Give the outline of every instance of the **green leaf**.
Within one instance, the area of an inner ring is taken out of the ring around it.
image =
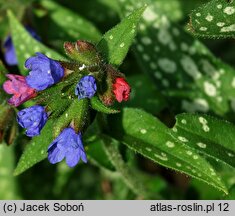
[[[170,3],[170,7],[169,5],[169,1],[161,0],[156,0],[158,1],[152,0],[149,1],[153,4],[155,4],[155,7],[160,11],[161,11],[169,17],[172,21],[177,22],[184,20],[192,10],[193,9],[197,7],[201,4],[206,2],[209,0],[189,0],[191,1],[185,0],[171,0]]]
[[[22,173],[47,157],[47,151],[48,147],[53,140],[52,131],[53,120],[48,120],[48,121],[42,130],[40,135],[39,136],[35,136],[27,146],[22,155],[20,159],[14,172],[14,175],[18,175]]]
[[[233,186],[229,191],[229,196],[226,196],[226,200],[234,200],[235,198],[235,185],[233,185]]]
[[[209,2],[194,10],[193,11],[190,16],[190,20],[189,27],[192,32],[197,36],[207,37],[212,38],[210,37],[221,38],[234,38],[235,36],[235,25],[234,21],[235,17],[235,2],[233,1],[229,1],[213,0]]]
[[[126,145],[133,150],[161,165],[184,173],[188,175],[203,181],[226,193],[227,193],[227,189],[221,179],[217,174],[212,166],[208,163],[206,159],[199,155],[197,151],[187,146],[186,138],[182,137],[177,134],[177,136],[173,136],[173,131],[168,128],[156,118],[146,112],[136,109],[127,108],[123,110],[122,116],[110,116],[110,122],[114,136],[119,138]]]
[[[5,75],[7,71],[3,64],[1,60],[0,61],[0,85],[2,85],[5,81],[6,80],[6,76]]]
[[[83,136],[83,140],[85,144],[85,149],[89,162],[102,169],[105,169],[111,171],[115,171],[115,169],[113,165],[111,163],[104,149],[104,145],[102,140],[100,137],[100,133],[101,133],[97,120],[94,120],[92,124],[90,125],[86,131]]]
[[[157,86],[166,97],[171,107],[177,111],[200,112],[212,112],[224,116],[235,111],[235,76],[235,72],[233,68],[217,59],[203,44],[184,31],[182,28],[170,21],[166,15],[159,11],[155,4],[150,4],[144,13],[142,21],[140,23],[140,30],[138,33],[134,52],[137,58],[137,61],[145,72],[151,76]],[[125,4],[129,4],[135,7],[136,2],[132,0],[124,0]],[[130,11],[120,3],[123,12],[129,13]]]
[[[113,114],[118,113],[121,111],[113,109],[104,105],[99,99],[97,96],[95,96],[91,98],[90,103],[91,101],[91,106],[94,110],[107,114]]]
[[[117,25],[106,33],[98,44],[97,46],[100,51],[104,54],[104,56],[108,62],[109,63],[118,66],[122,63],[130,47],[131,46],[136,35],[137,27],[139,21],[143,13],[147,6],[143,6],[135,11],[130,15],[124,19],[121,23]]]
[[[12,174],[14,167],[14,162],[15,164],[14,157],[14,151],[13,146],[9,147],[8,145],[7,147],[5,143],[0,143],[0,184],[2,189],[0,191],[0,198],[1,200],[20,199],[20,197],[18,191],[16,179]]]
[[[86,98],[80,100],[74,99],[74,100],[69,107],[65,110],[63,114],[59,116],[59,118],[55,121],[54,126],[54,130],[53,128],[54,133],[54,137],[57,137],[64,128],[68,127],[69,124],[73,122],[73,126],[76,131],[80,131],[84,130],[87,125],[89,118],[89,114],[88,101]]]
[[[174,136],[180,138],[184,137],[186,141],[187,146],[189,146],[195,149],[199,152],[207,155],[214,158],[214,159],[219,160],[235,168],[235,147],[232,143],[234,142],[235,138],[235,127],[231,123],[211,117],[211,116],[195,114],[181,114],[176,116],[176,123],[173,129]]]
[[[24,67],[24,64],[27,59],[32,56],[37,52],[40,52],[48,56],[57,60],[61,60],[65,58],[64,57],[44,45],[32,37],[25,29],[20,22],[19,22],[11,11],[8,11],[8,16],[10,24],[12,37],[17,56],[18,64],[19,67],[22,75],[26,75],[28,73]]]
[[[100,40],[101,36],[101,35],[99,31],[93,24],[77,14],[61,6],[54,1],[50,1],[46,0],[41,2],[42,6],[46,8],[48,11],[49,16],[53,22],[49,23],[49,29],[50,27],[49,35],[52,34],[56,37],[56,39],[60,38],[64,40],[90,40],[94,42],[98,42]]]

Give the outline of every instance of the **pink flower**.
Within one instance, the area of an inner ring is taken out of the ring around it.
[[[131,89],[129,85],[125,80],[124,78],[117,78],[115,81],[114,85],[113,83],[113,91],[115,95],[116,99],[118,102],[127,101],[129,98],[130,93]]]
[[[10,74],[5,75],[10,79],[4,82],[6,83],[3,84],[3,88],[5,92],[9,94],[13,94],[13,98],[12,96],[8,101],[9,104],[16,107],[20,105],[26,101],[30,99],[35,97],[37,95],[36,90],[28,86],[27,84],[24,76]]]

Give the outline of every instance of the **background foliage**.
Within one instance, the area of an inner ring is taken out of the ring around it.
[[[46,125],[41,135],[30,140],[19,131],[13,119],[5,119],[7,112],[15,113],[6,103],[6,96],[0,88],[0,132],[6,136],[5,142],[14,142],[9,148],[4,142],[0,146],[0,189],[0,199],[234,199],[235,175],[235,129],[234,122],[235,100],[234,39],[234,31],[235,1],[215,0],[207,1],[189,0],[90,0],[84,1],[48,0],[14,0],[6,1],[0,0],[0,39],[2,43],[8,34],[11,34],[19,63],[17,67],[8,67],[4,61],[2,48],[0,67],[0,85],[5,81],[4,74],[9,72],[26,75],[28,73],[24,67],[25,60],[36,52],[42,52],[52,58],[59,60],[67,60],[62,46],[64,41],[88,40],[95,43],[106,62],[112,64],[125,74],[132,87],[131,99],[121,107],[117,106],[122,112],[108,116],[100,113],[85,134],[84,141],[89,163],[85,164],[80,163],[76,168],[70,169],[63,162],[57,165],[51,165],[45,160],[47,147],[53,139],[51,130],[55,130],[63,119],[63,114],[58,120],[52,119]],[[40,42],[32,38],[25,28],[28,24],[42,37]],[[116,113],[115,109],[107,109],[93,100],[92,107],[106,113]],[[55,91],[61,91],[61,85],[49,89],[45,94],[53,95]],[[58,106],[52,102],[61,99],[54,97],[50,106]],[[71,110],[75,104],[69,106],[61,104]]]

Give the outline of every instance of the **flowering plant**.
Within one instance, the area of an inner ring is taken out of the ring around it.
[[[24,3],[15,0],[24,16],[15,8],[17,4],[6,5],[5,18],[9,20],[9,25],[0,18],[2,43],[0,67],[0,151],[0,168],[9,178],[9,198],[53,198],[75,199],[84,198],[140,199],[203,198],[218,199],[225,196],[230,199],[234,193],[235,141],[234,112],[234,91],[235,85],[234,68],[216,58],[218,54],[226,61],[234,62],[226,55],[233,52],[232,48],[222,54],[217,52],[226,44],[217,44],[199,41],[196,37],[234,37],[233,19],[235,15],[235,2],[212,0],[196,10],[199,1],[187,1],[188,8],[193,9],[188,27],[192,33],[187,33],[182,25],[186,12],[180,0],[172,0],[172,4],[164,0],[149,0],[137,1],[131,0],[89,1],[76,3],[62,0],[58,2],[43,0],[32,3]],[[95,9],[95,18],[87,13],[87,5],[92,12],[92,4]],[[17,186],[21,186],[23,192],[18,193]],[[213,53],[206,47],[204,43],[212,48]],[[35,190],[40,186],[41,190]],[[117,24],[119,17],[121,21]]]

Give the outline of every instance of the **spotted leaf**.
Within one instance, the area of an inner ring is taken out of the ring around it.
[[[173,130],[167,127],[156,118],[149,114],[138,109],[127,108],[122,111],[122,116],[110,116],[110,124],[112,128],[113,135],[119,139],[131,149],[161,165],[184,173],[188,175],[203,181],[227,193],[227,190],[223,182],[214,169],[205,158],[198,154],[196,150],[187,145],[188,139],[181,134],[174,135]]]
[[[233,68],[219,60],[199,41],[195,39],[183,29],[169,20],[170,19],[157,8],[154,2],[146,0],[144,3],[149,3],[147,8],[139,25],[140,27],[135,45],[135,54],[138,62],[144,71],[155,81],[156,85],[164,94],[175,111],[201,112],[212,112],[224,116],[235,110],[235,72]],[[135,6],[137,1],[129,0],[124,0],[125,4],[119,4],[123,12],[122,17],[130,13],[130,9],[122,5],[132,5],[132,10]]]
[[[126,18],[122,20],[122,22],[110,30],[102,37],[101,41],[97,44],[98,49],[102,52],[107,61],[111,64],[118,66],[121,64],[134,40],[136,33],[138,23],[146,7],[147,6],[143,6],[135,11],[127,17]]]
[[[71,40],[90,40],[94,42],[98,42],[101,37],[101,34],[97,28],[91,23],[82,17],[70,10],[65,8],[58,4],[54,1],[47,1],[47,0],[41,2],[42,6],[48,10],[48,14],[51,20],[48,25],[51,30],[50,32],[49,30],[47,37],[54,39]]]
[[[225,163],[235,168],[235,147],[233,143],[235,139],[235,127],[230,123],[226,121],[216,119],[216,118],[207,115],[191,114],[181,114],[176,116],[176,123],[173,129],[173,136],[178,137],[184,137],[185,143],[187,146],[191,147],[201,153],[220,161]]]
[[[35,55],[35,52],[40,52],[48,56],[57,60],[61,60],[65,58],[64,57],[44,45],[32,37],[25,29],[22,25],[16,18],[11,11],[8,11],[8,16],[10,23],[11,30],[11,34],[16,52],[19,67],[22,75],[26,75],[27,73],[26,69],[24,68],[24,64],[27,59],[32,56]]]
[[[213,0],[205,4],[198,8],[193,11],[190,16],[190,21],[189,26],[191,31],[197,36],[221,38],[229,37],[230,38],[234,38],[235,36],[235,1],[229,1]]]
[[[76,131],[80,131],[85,130],[86,127],[89,122],[89,110],[88,105],[89,107],[88,100],[88,99],[84,98],[86,99],[80,100],[74,99],[72,103],[70,105],[59,117],[55,122],[53,131],[54,133],[54,137],[57,137],[63,129],[67,127],[68,127],[71,123]],[[85,116],[86,118],[83,117]]]

